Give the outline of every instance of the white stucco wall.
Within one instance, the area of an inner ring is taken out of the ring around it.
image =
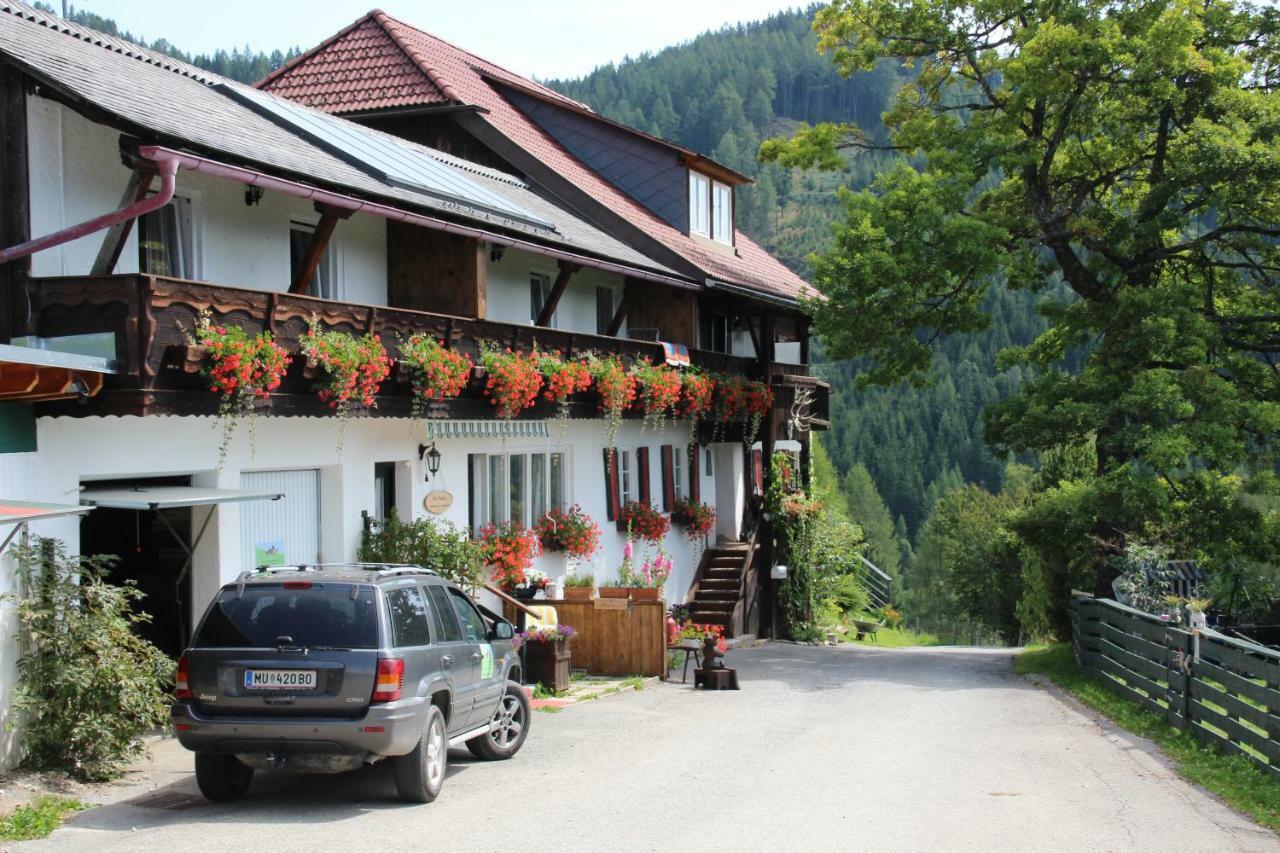
[[[257,205],[245,205],[245,187],[232,182],[180,170],[177,180],[177,193],[192,199],[195,278],[254,289],[286,291],[290,284],[289,223],[316,223],[320,217],[310,202],[268,191]],[[120,161],[117,131],[90,121],[54,101],[32,96],[28,101],[32,236],[42,236],[118,208],[131,172]],[[386,252],[385,221],[359,213],[338,224],[329,246],[339,285],[336,297],[345,301],[386,305]],[[103,240],[101,231],[32,256],[33,276],[87,275]],[[133,229],[121,254],[116,273],[138,271],[137,229]]]
[[[530,273],[536,271],[547,275],[554,284],[558,274],[556,260],[536,254],[507,248],[501,260],[487,262],[487,293],[488,319],[504,322],[531,324],[531,304]],[[623,279],[619,275],[591,268],[583,268],[573,275],[558,305],[552,325],[556,329],[597,334],[596,286],[607,286],[614,290],[614,309],[620,304],[623,296]],[[625,337],[627,327],[624,320],[620,336]]]

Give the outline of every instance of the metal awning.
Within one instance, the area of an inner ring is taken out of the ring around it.
[[[80,505],[43,503],[12,500],[0,498],[0,525],[9,524],[19,524],[70,515],[88,513],[93,507]]]
[[[43,503],[26,501],[8,500],[0,498],[0,525],[14,525],[0,541],[0,554],[4,551],[20,531],[24,530],[29,522],[81,514],[91,511],[92,507],[76,505]]]
[[[108,487],[100,488],[89,485],[83,488],[80,494],[81,504],[106,508],[140,510],[156,510],[200,506],[221,503],[261,500],[276,500],[285,496],[281,493],[223,489],[209,487],[164,485],[159,486]]]

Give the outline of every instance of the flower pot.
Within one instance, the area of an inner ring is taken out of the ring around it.
[[[626,587],[614,587],[602,586],[598,588],[598,594],[600,598],[614,598],[625,599],[629,597],[631,590]]]
[[[657,601],[661,599],[662,587],[653,587],[651,588],[635,588],[631,589],[631,599],[637,601]]]
[[[516,587],[508,588],[506,591],[516,599],[525,601],[534,599],[538,591],[536,587],[529,586],[527,587]]]
[[[567,601],[589,601],[593,596],[593,591],[591,587],[580,586],[580,587],[564,587],[563,599]]]

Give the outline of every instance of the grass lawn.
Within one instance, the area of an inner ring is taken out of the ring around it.
[[[42,838],[48,835],[55,829],[72,813],[86,807],[83,803],[73,799],[58,797],[46,794],[37,797],[0,820],[0,841],[18,841]]]
[[[879,629],[873,640],[870,635],[860,641],[855,639],[856,633],[851,629],[845,638],[853,644],[891,648],[914,646],[935,646],[944,644],[935,636],[928,633],[918,633],[905,628],[891,628],[887,626]]]
[[[1228,755],[1198,741],[1190,733],[1177,730],[1162,717],[1114,693],[1096,679],[1078,670],[1069,643],[1028,648],[1014,659],[1015,671],[1022,674],[1042,674],[1124,729],[1155,742],[1172,761],[1179,775],[1222,798],[1229,806],[1249,816],[1258,823],[1274,831],[1280,831],[1280,782],[1265,774],[1243,757]]]

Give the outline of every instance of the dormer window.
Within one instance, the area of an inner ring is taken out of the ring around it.
[[[707,175],[691,170],[689,174],[689,229],[691,234],[703,236],[728,245],[733,245],[733,188],[728,184],[714,180]]]

